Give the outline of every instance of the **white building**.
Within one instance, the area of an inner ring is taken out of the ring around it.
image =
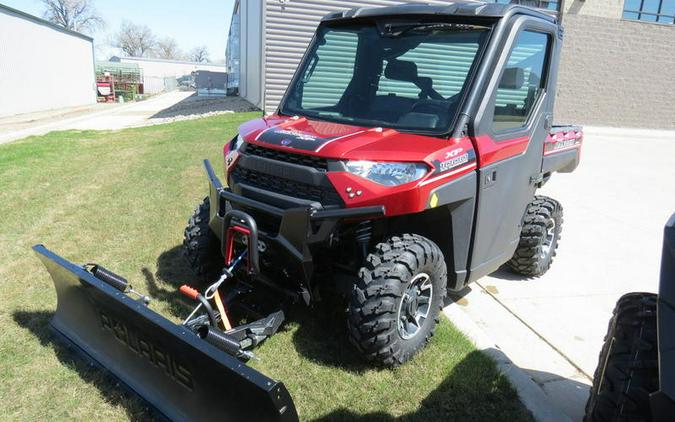
[[[222,64],[205,63],[185,61],[159,59],[142,57],[120,57],[114,56],[109,60],[114,62],[129,63],[135,63],[139,65],[143,77],[144,93],[149,94],[158,93],[164,91],[169,91],[177,87],[176,79],[185,76],[191,75],[192,72],[199,70],[226,73],[226,66]]]
[[[93,104],[96,100],[93,42],[92,38],[63,28],[36,17],[0,4],[0,117],[32,112]]]

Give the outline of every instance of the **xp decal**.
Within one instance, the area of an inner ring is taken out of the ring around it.
[[[433,162],[435,170],[434,174],[439,175],[446,172],[457,169],[461,166],[467,165],[475,163],[476,159],[475,151],[471,149],[465,152],[464,148],[457,148],[446,153],[445,154],[445,160],[434,160]]]

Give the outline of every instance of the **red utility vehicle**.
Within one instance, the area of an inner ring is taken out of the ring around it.
[[[222,222],[232,208],[256,224],[258,251],[255,277],[249,277],[309,305],[333,290],[347,298],[349,338],[366,357],[391,366],[408,360],[432,335],[447,289],[458,290],[505,264],[525,276],[540,276],[551,266],[562,224],[562,207],[556,200],[534,194],[556,172],[571,172],[578,164],[583,135],[579,126],[552,126],[557,69],[563,33],[554,16],[530,8],[470,2],[448,6],[408,5],[386,8],[358,9],[326,15],[275,114],[242,124],[238,135],[225,148],[227,188],[206,161],[211,193],[197,209],[185,233],[186,256],[200,274],[222,270],[221,242],[227,237]],[[249,227],[249,223],[235,217],[229,221]]]

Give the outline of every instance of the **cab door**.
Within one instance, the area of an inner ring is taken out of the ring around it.
[[[552,124],[552,115],[555,93],[555,73],[560,45],[558,26],[530,16],[520,16],[512,19],[511,28],[504,31],[509,34],[498,40],[501,44],[492,58],[491,76],[484,87],[485,94],[470,126],[473,141],[478,155],[479,175],[475,232],[471,256],[469,282],[495,270],[511,258],[518,244],[524,213],[536,190],[536,180],[541,170],[544,142]]]

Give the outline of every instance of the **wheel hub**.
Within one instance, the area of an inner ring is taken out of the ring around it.
[[[547,225],[546,233],[541,249],[541,258],[543,259],[547,257],[551,252],[553,245],[555,236],[556,224],[554,219],[550,219]]]
[[[397,323],[399,335],[404,339],[409,339],[415,336],[420,330],[428,316],[433,295],[433,287],[429,275],[425,273],[415,275],[406,288],[402,296],[397,315]]]

